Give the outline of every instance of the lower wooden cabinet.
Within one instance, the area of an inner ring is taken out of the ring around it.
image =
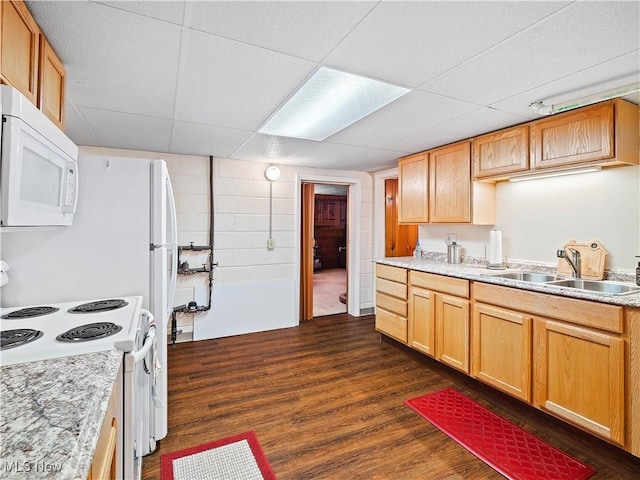
[[[465,373],[469,373],[469,300],[447,295],[435,294],[436,339],[436,358],[440,361]]]
[[[407,301],[408,292],[407,285],[407,270],[403,268],[378,264],[376,267],[376,313],[375,326],[376,330],[392,337],[406,344],[408,339],[408,326],[407,316],[408,312]]]
[[[475,304],[473,309],[472,330],[472,359],[471,372],[472,376],[492,386],[527,402],[531,402],[532,380],[532,319],[528,315],[504,309],[481,304]]]
[[[535,376],[535,406],[621,445],[625,445],[625,363],[624,342],[620,337],[570,324],[549,320],[541,319],[536,321],[535,330],[536,363]]]
[[[417,350],[430,356],[435,357],[435,314],[434,293],[421,288],[411,287],[409,291],[408,334],[408,345]]]

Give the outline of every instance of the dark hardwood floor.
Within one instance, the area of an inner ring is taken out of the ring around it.
[[[355,318],[344,314],[312,320],[294,328],[181,344],[169,348],[169,435],[159,443],[158,451],[144,458],[143,480],[160,479],[160,455],[250,430],[255,430],[278,480],[362,479],[399,480],[426,479],[499,479],[503,477],[403,404],[404,400],[451,386],[506,418],[596,469],[593,479],[640,479],[640,459],[552,418],[380,335],[374,331],[374,316]]]

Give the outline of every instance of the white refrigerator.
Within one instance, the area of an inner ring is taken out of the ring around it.
[[[175,292],[177,268],[177,231],[174,199],[165,161],[130,158],[80,156],[78,163],[78,205],[72,226],[13,231],[2,234],[1,256],[10,266],[10,282],[2,288],[2,306],[6,307],[75,301],[79,299],[101,299],[140,295],[144,297],[144,306],[155,315],[158,329],[158,359],[161,367],[156,376],[156,397],[149,405],[149,446],[143,445],[143,455],[155,449],[155,442],[167,435],[167,332]]]

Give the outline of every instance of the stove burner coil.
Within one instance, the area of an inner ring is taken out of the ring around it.
[[[14,329],[0,332],[0,350],[5,350],[23,345],[36,340],[43,336],[43,332],[38,330],[30,329]]]
[[[35,306],[21,309],[2,315],[1,319],[17,319],[28,318],[46,315],[56,312],[60,309],[56,307],[46,306]]]
[[[79,305],[75,307],[68,310],[69,313],[95,313],[114,310],[128,305],[127,301],[120,299],[107,299],[105,300],[100,300]]]
[[[103,338],[113,335],[119,332],[122,328],[121,326],[110,322],[98,322],[75,327],[57,336],[56,340],[63,342],[80,342]]]

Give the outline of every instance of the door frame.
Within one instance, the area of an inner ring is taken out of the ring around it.
[[[348,289],[347,308],[347,314],[354,316],[360,316],[361,279],[360,270],[361,247],[360,243],[361,233],[361,182],[360,178],[312,174],[308,173],[295,174],[295,188],[296,220],[295,232],[296,236],[294,258],[294,270],[296,281],[296,292],[300,292],[301,284],[301,239],[302,217],[302,183],[309,183],[345,185],[349,187],[347,198],[348,203],[347,208],[347,285]],[[300,319],[300,293],[294,295],[294,312]]]
[[[390,169],[374,173],[374,182],[373,205],[374,210],[373,227],[373,258],[385,258],[385,179],[398,178],[398,168],[395,167]]]

